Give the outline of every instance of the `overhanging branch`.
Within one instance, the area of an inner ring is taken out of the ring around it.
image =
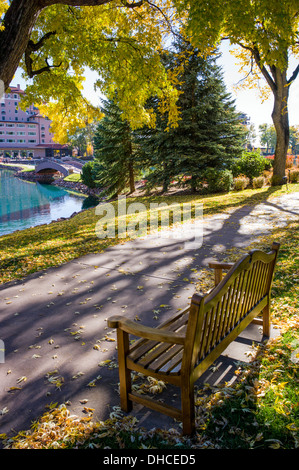
[[[28,43],[25,52],[25,63],[28,76],[31,78],[42,73],[46,71],[50,71],[51,68],[57,68],[61,66],[61,62],[59,65],[50,65],[48,62],[48,58],[45,59],[46,65],[43,67],[37,70],[33,70],[33,60],[31,56],[31,52],[36,52],[42,48],[46,40],[57,33],[53,31],[54,32],[49,32],[44,35],[37,43],[35,43],[31,40],[30,39]]]
[[[259,51],[256,46],[247,46],[241,43],[238,43],[239,46],[245,49],[250,51],[258,67],[266,80],[272,91],[274,93],[276,92],[277,88],[276,84],[274,80],[271,76],[267,69],[262,62]]]
[[[288,85],[292,85],[291,84],[297,77],[299,73],[299,66],[298,64],[292,75],[288,81],[288,83],[287,81]]]

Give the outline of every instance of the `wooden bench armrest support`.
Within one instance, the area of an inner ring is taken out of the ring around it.
[[[209,265],[210,268],[214,269],[215,273],[214,275],[215,279],[215,286],[217,286],[220,282],[222,279],[222,269],[227,270],[231,269],[234,265],[233,263],[217,262],[216,261],[214,262],[210,262]]]
[[[171,344],[185,344],[185,336],[183,335],[162,329],[153,328],[137,323],[122,316],[113,316],[108,319],[108,326],[111,328],[118,328],[130,334],[143,338]]]

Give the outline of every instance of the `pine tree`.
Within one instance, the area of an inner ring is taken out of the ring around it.
[[[103,188],[105,194],[116,196],[129,185],[130,193],[135,192],[135,155],[136,151],[131,128],[127,120],[122,119],[121,112],[117,105],[111,100],[104,101],[102,110],[105,116],[100,122],[97,128],[94,140],[94,151],[95,159],[93,167],[93,177],[98,187]]]
[[[205,59],[198,55],[198,50],[192,48],[188,42],[182,39],[175,45],[175,51],[168,56],[166,67],[173,72],[178,71],[179,108],[181,113],[178,127],[165,131],[167,126],[167,116],[160,115],[157,102],[154,107],[157,113],[157,129],[145,129],[141,141],[146,161],[151,160],[151,165],[156,169],[148,176],[151,184],[163,182],[164,191],[173,177],[181,181],[186,180],[194,190],[202,179],[206,168],[227,169],[232,159],[240,155],[242,151],[242,137],[243,131],[238,114],[235,109],[234,104],[224,85],[221,69],[216,63],[217,56],[213,55]]]

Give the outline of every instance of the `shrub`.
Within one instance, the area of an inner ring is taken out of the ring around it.
[[[289,178],[291,183],[298,183],[299,181],[299,169],[293,169],[289,174]]]
[[[94,163],[92,162],[86,162],[82,168],[81,177],[81,179],[83,183],[84,184],[90,188],[95,188],[96,186],[93,176],[93,167]]]
[[[219,170],[212,168],[207,168],[204,174],[204,176],[208,184],[208,192],[211,193],[223,192],[227,192],[231,190],[233,185],[233,176],[231,171],[226,169],[227,170]]]
[[[249,184],[250,182],[249,178],[243,175],[241,175],[233,179],[233,186],[236,191],[244,190]]]
[[[261,175],[263,172],[267,164],[266,158],[257,151],[247,152],[247,151],[238,159],[236,159],[232,166],[232,171],[234,176],[243,175],[247,176],[252,183],[252,179]]]
[[[270,171],[273,167],[273,160],[269,159],[270,158],[265,158],[265,171]]]
[[[260,177],[253,178],[252,184],[254,189],[260,188],[264,186],[265,184],[265,178],[262,176],[258,176]]]

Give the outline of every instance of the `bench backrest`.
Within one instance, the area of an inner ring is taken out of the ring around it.
[[[187,329],[185,367],[191,367],[202,360],[247,316],[253,311],[260,312],[270,300],[270,294],[273,276],[279,247],[279,243],[273,243],[271,252],[267,253],[255,250],[242,257],[230,270],[222,280],[209,294],[202,296],[196,294],[192,296]]]

